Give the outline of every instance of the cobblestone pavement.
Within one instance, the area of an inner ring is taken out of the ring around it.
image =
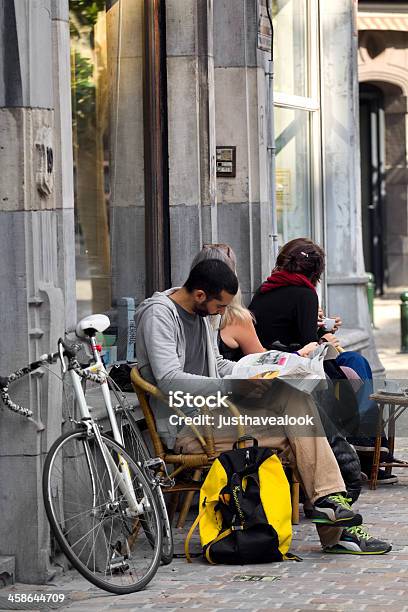
[[[304,561],[245,566],[211,566],[198,558],[190,565],[182,558],[175,559],[171,565],[160,568],[156,576],[144,591],[126,596],[112,596],[93,587],[73,571],[57,577],[46,586],[24,585],[19,584],[0,590],[0,609],[44,609],[57,608],[73,612],[102,611],[107,610],[114,612],[145,609],[173,611],[195,609],[212,612],[239,609],[255,611],[281,609],[290,611],[317,610],[328,610],[332,612],[351,610],[384,611],[408,611],[408,470],[394,469],[399,476],[399,484],[380,487],[375,491],[364,490],[357,504],[365,519],[365,523],[373,534],[394,544],[392,552],[383,556],[326,555],[321,552],[314,526],[303,516],[300,525],[294,527],[293,552],[301,556]],[[376,300],[376,336],[380,355],[385,367],[398,379],[406,376],[408,355],[399,355],[399,319],[398,300],[394,303]],[[8,593],[64,593],[66,597],[64,604],[37,608],[2,606],[6,603]],[[398,456],[408,458],[408,439],[398,439]],[[240,581],[241,576],[276,576],[274,581]],[[182,552],[184,531],[176,534],[176,552]],[[200,549],[197,538],[191,549]]]
[[[145,609],[162,610],[200,609],[214,612],[233,609],[258,610],[329,610],[333,612],[349,610],[367,610],[374,612],[408,610],[408,471],[396,468],[395,472],[401,474],[399,484],[380,487],[375,491],[364,490],[357,504],[365,519],[365,523],[376,536],[389,540],[393,545],[392,553],[382,556],[329,555],[321,553],[314,526],[304,517],[299,525],[294,527],[293,551],[303,558],[302,562],[290,562],[245,566],[211,566],[199,558],[190,565],[183,559],[175,559],[171,565],[160,568],[156,576],[144,591],[126,596],[112,596],[91,586],[74,571],[56,578],[48,586],[16,585],[0,591],[0,601],[4,603],[7,593],[14,592],[66,593],[64,607],[54,606],[71,612],[135,610]],[[277,580],[269,582],[241,582],[235,578],[244,575],[277,576]],[[408,456],[408,440],[399,440],[399,454]],[[177,533],[176,552],[182,552],[182,534]],[[198,550],[197,539],[192,548]]]

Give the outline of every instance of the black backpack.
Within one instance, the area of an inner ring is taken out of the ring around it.
[[[287,478],[279,459],[272,449],[257,447],[257,441],[253,439],[254,447],[238,449],[234,443],[233,450],[223,453],[214,462],[202,486],[200,493],[200,512],[187,537],[185,547],[187,559],[191,561],[189,553],[189,542],[195,527],[199,524],[201,542],[204,556],[211,563],[243,564],[272,562],[292,558],[288,553],[292,536],[290,491]]]

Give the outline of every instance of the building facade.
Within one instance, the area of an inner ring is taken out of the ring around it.
[[[277,245],[299,235],[311,236],[327,249],[327,271],[320,295],[327,312],[343,315],[343,345],[365,352],[379,370],[370,330],[361,227],[359,154],[356,1],[331,0],[329,5],[318,0],[273,0],[274,62],[270,62],[271,29],[264,0],[71,0],[22,0],[0,3],[3,37],[0,41],[0,158],[4,176],[0,190],[2,278],[1,309],[4,348],[0,357],[0,371],[7,372],[45,352],[81,316],[95,310],[110,313],[113,333],[118,335],[121,304],[137,303],[154,290],[184,282],[191,261],[203,243],[227,242],[238,255],[238,273],[246,302],[271,269]],[[45,453],[62,428],[61,383],[46,371],[17,388],[16,397],[23,405],[30,406],[46,427],[40,433],[17,415],[1,412],[0,471],[5,477],[0,506],[0,556],[15,556],[18,580],[43,581],[53,570],[49,530],[44,516],[39,482]],[[20,532],[24,523],[30,535]]]

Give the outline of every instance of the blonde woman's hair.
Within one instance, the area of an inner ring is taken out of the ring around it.
[[[230,246],[226,244],[221,243],[219,244],[204,244],[202,249],[195,257],[190,268],[192,268],[202,261],[209,259],[217,259],[223,261],[229,266],[234,273],[236,273],[236,257],[234,252]],[[243,304],[241,291],[238,287],[238,291],[226,309],[221,318],[219,329],[222,329],[236,321],[243,322],[247,322],[255,320],[252,314]]]

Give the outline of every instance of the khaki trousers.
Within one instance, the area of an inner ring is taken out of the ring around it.
[[[288,437],[275,437],[271,439],[272,446],[277,449],[282,460],[295,467],[298,476],[306,494],[312,503],[320,498],[333,493],[345,491],[345,485],[336,460],[326,438],[315,437],[311,438]],[[334,546],[339,541],[342,529],[325,525],[316,525],[318,533],[322,546]]]
[[[276,426],[268,434],[268,446],[276,448],[282,460],[295,468],[305,492],[312,504],[318,499],[327,495],[338,492],[345,492],[346,488],[336,459],[324,433],[317,407],[313,399],[309,394],[301,392],[285,384],[273,385],[273,400],[268,407],[269,415],[271,410],[278,415],[298,418],[307,415],[313,418],[313,425],[306,426],[292,425],[282,426],[279,434]],[[317,525],[317,530],[323,546],[331,546],[338,542],[342,529],[335,527]],[[262,439],[263,435],[259,435],[259,444],[263,445]]]

